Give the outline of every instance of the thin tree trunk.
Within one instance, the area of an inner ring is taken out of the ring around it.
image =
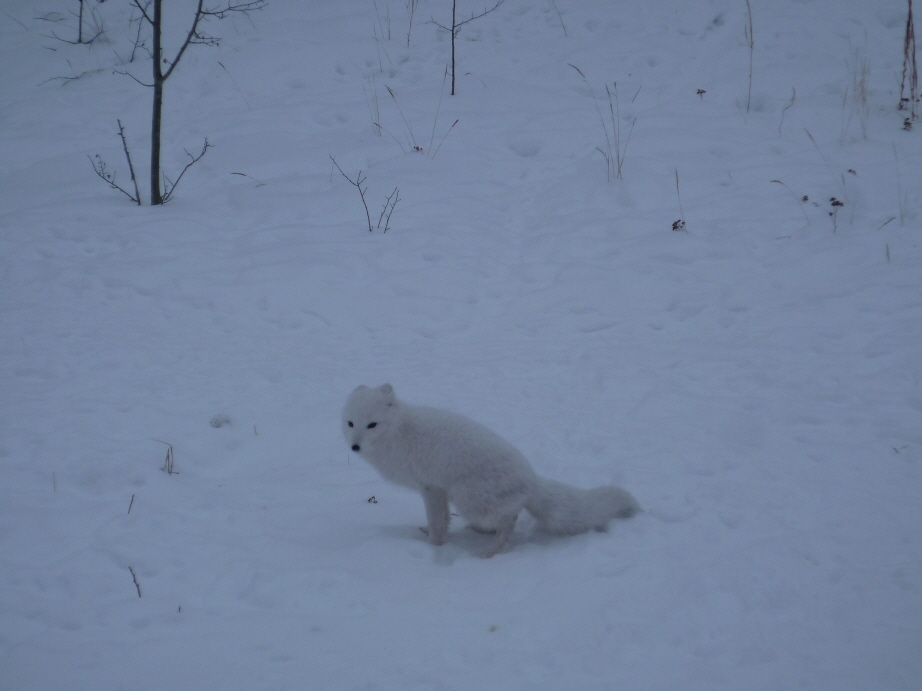
[[[451,41],[451,56],[452,72],[451,95],[455,95],[455,38],[458,30],[456,23],[456,0],[453,0],[452,9]]]
[[[153,84],[154,92],[152,117],[150,178],[151,186],[151,205],[159,205],[163,203],[160,185],[160,160],[161,138],[162,101],[164,76],[162,72],[161,27],[161,12],[162,0],[154,0],[154,10],[152,31],[153,47]]]

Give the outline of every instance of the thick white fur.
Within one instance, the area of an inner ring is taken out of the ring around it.
[[[520,511],[525,507],[550,533],[577,534],[593,529],[605,530],[610,519],[628,517],[640,511],[639,503],[626,491],[613,485],[584,490],[537,476],[526,459],[515,447],[487,428],[463,416],[440,409],[408,405],[398,400],[390,384],[375,388],[360,386],[352,392],[343,410],[342,421],[344,435],[352,450],[360,454],[388,480],[420,492],[425,505],[430,543],[441,546],[447,539],[451,503],[476,531],[495,532],[495,538],[481,556],[491,557],[504,548],[512,533]]]

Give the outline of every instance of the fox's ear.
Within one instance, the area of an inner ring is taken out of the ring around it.
[[[384,396],[385,402],[389,405],[393,405],[396,401],[396,397],[393,388],[389,383],[384,383],[379,389]]]

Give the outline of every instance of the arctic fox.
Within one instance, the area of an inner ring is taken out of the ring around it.
[[[343,434],[352,451],[359,453],[388,480],[420,492],[423,498],[428,525],[428,539],[432,545],[441,545],[447,540],[450,502],[476,531],[495,533],[495,537],[481,556],[492,557],[505,547],[513,531],[520,511],[526,508],[547,531],[560,534],[578,534],[592,529],[605,530],[610,519],[629,517],[640,511],[639,503],[625,490],[611,485],[585,490],[539,477],[522,454],[515,447],[487,428],[463,416],[436,408],[413,406],[398,400],[391,385],[385,384],[376,388],[360,386],[349,396],[342,414]]]

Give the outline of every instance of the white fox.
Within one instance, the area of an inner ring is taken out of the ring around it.
[[[342,414],[343,433],[353,452],[359,453],[388,480],[420,492],[424,501],[428,525],[428,539],[432,545],[442,545],[447,540],[450,502],[476,531],[495,533],[495,537],[481,556],[492,557],[504,548],[513,532],[519,512],[525,507],[548,532],[573,535],[593,529],[604,531],[612,518],[628,518],[641,510],[633,495],[618,487],[606,486],[585,490],[539,477],[522,454],[512,445],[484,426],[458,414],[435,408],[408,405],[397,399],[391,384],[374,388],[360,386],[349,396]]]

